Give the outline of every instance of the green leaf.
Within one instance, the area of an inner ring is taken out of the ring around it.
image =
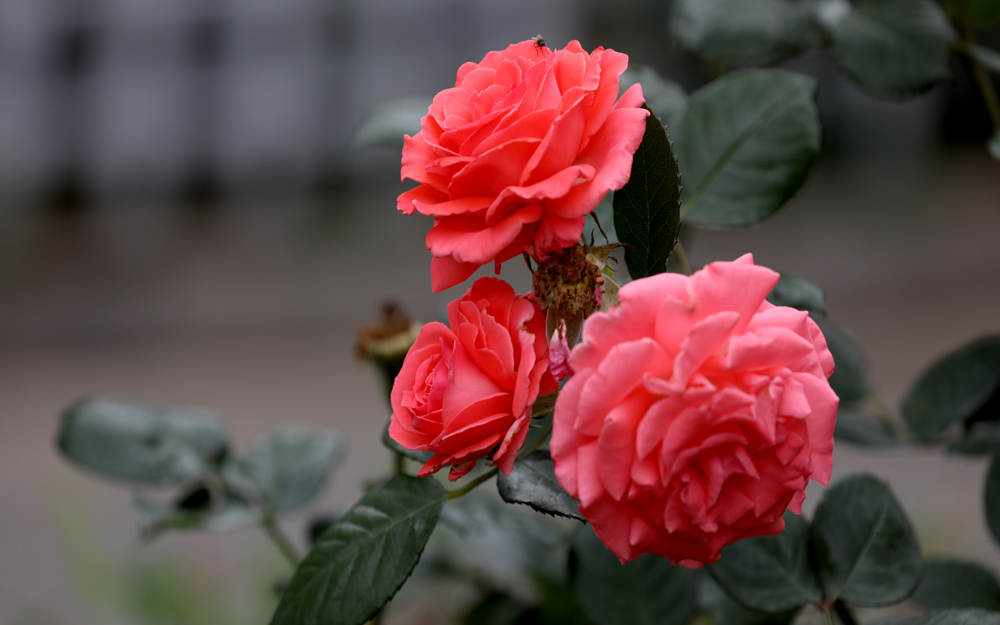
[[[81,467],[106,477],[144,485],[169,485],[196,478],[221,463],[227,454],[226,434],[221,420],[215,414],[196,409],[171,409],[138,402],[94,397],[77,401],[63,412],[57,439],[58,448],[65,457]]]
[[[714,625],[789,625],[800,611],[796,609],[777,615],[769,614],[752,610],[736,602],[709,576],[704,576],[698,592],[698,607],[712,618]]]
[[[912,597],[913,600],[931,609],[981,608],[1000,612],[1000,585],[992,572],[976,564],[952,560],[932,560],[925,562],[923,577]]]
[[[806,311],[825,314],[825,296],[823,290],[813,282],[805,278],[789,274],[782,273],[777,283],[766,299],[773,304],[780,306],[786,306]]]
[[[995,455],[992,459],[987,475],[984,486],[984,495],[985,511],[987,526],[994,539],[1000,544],[1000,455]]]
[[[867,366],[865,359],[855,342],[845,330],[821,314],[811,314],[812,318],[817,324],[823,333],[835,364],[835,370],[829,381],[831,386],[843,403],[855,402],[865,399],[870,392],[871,387],[868,381]]]
[[[736,227],[753,225],[769,217],[797,192],[805,180],[820,151],[820,125],[815,100],[815,80],[790,72],[776,69],[730,72],[693,94],[676,135],[676,150],[684,184],[682,217],[690,224],[705,227]]]
[[[623,188],[614,193],[613,204],[615,229],[621,243],[626,244],[625,261],[632,279],[665,272],[667,261],[677,239],[680,224],[679,209],[680,187],[678,167],[666,133],[659,119],[652,113],[646,118],[646,130],[641,144],[634,155],[630,179]]]
[[[809,603],[818,603],[824,599],[809,556],[809,524],[799,516],[786,512],[784,516],[785,530],[779,535],[756,537],[738,541],[724,548],[720,560],[709,567],[709,571],[717,582],[736,600],[744,606],[762,612],[777,614],[788,612]]]
[[[270,508],[283,512],[304,506],[320,493],[332,468],[339,460],[343,452],[343,443],[338,434],[328,431],[315,431],[292,428],[286,428],[275,431],[259,442],[237,462],[238,470],[253,482]]]
[[[392,100],[378,105],[367,114],[354,132],[351,141],[352,147],[357,148],[372,146],[381,146],[402,149],[404,135],[412,136],[421,130],[421,120],[427,113],[432,99],[420,97],[411,97]]]
[[[888,424],[880,421],[865,412],[864,407],[842,402],[838,409],[834,433],[835,440],[868,447],[883,447],[896,445],[900,442],[893,428]]]
[[[875,622],[871,625],[1000,625],[1000,613],[977,609],[966,609],[962,610],[951,610],[933,611],[917,616],[907,618]]]
[[[992,335],[977,339],[946,355],[935,362],[922,374],[904,398],[902,409],[903,417],[914,433],[926,440],[932,439],[953,424],[971,419],[1000,387],[1000,336]]]
[[[810,3],[785,0],[680,0],[675,3],[670,22],[670,33],[682,42],[684,46],[732,64],[771,63],[793,56],[822,42],[822,33],[813,17]]]
[[[414,568],[437,521],[447,494],[436,480],[399,475],[370,491],[322,536],[298,568],[282,596],[270,625],[301,625],[311,623],[335,623],[339,625],[360,625],[375,615],[398,590]]]
[[[910,595],[920,580],[922,561],[918,542],[906,516],[886,484],[871,475],[859,474],[845,478],[827,490],[816,511],[812,524],[812,534],[820,580],[828,604],[837,599],[864,606],[879,607],[898,603]]]
[[[574,518],[581,521],[585,521],[584,517],[579,513],[578,502],[565,491],[556,479],[554,472],[554,464],[548,450],[537,450],[516,461],[509,477],[499,474],[497,482],[499,494],[508,503],[523,504],[543,513]]]
[[[139,517],[140,528],[145,539],[151,540],[166,530],[176,530],[195,529],[216,532],[228,532],[257,524],[262,520],[261,512],[238,494],[230,492],[222,493],[219,501],[206,500],[204,506],[193,506],[189,503],[192,499],[208,493],[204,486],[196,486],[194,490],[187,492],[172,506],[166,506],[139,496],[133,497],[132,505]]]
[[[382,432],[381,441],[383,445],[392,451],[405,457],[420,463],[421,465],[427,462],[435,453],[428,451],[423,451],[409,450],[398,443],[389,436],[388,430],[389,422],[387,422],[385,427]]]
[[[974,456],[1000,454],[1000,428],[993,424],[987,424],[964,432],[964,437],[951,442],[946,446],[946,450],[951,453]]]
[[[682,87],[675,82],[664,78],[652,68],[648,66],[632,65],[622,75],[620,81],[620,88],[622,92],[635,83],[641,83],[646,105],[661,121],[666,128],[669,134],[679,122],[687,106],[688,96]]]
[[[684,625],[694,610],[696,591],[700,576],[698,571],[679,566],[671,566],[667,559],[648,554],[621,565],[615,555],[604,547],[588,525],[580,528],[573,537],[571,557],[571,583],[577,599],[589,617],[599,625]]]
[[[934,83],[949,76],[948,59],[954,35],[948,20],[939,6],[932,0],[854,0],[851,10],[831,28],[833,49],[844,68],[864,87],[877,93],[902,94],[922,91]]]

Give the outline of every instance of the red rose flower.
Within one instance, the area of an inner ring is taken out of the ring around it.
[[[839,400],[827,382],[835,366],[822,333],[805,312],[765,302],[779,274],[755,265],[748,254],[734,262],[714,262],[690,277],[670,273],[637,280],[619,290],[619,306],[586,319],[582,342],[573,349],[568,363],[574,372],[557,399],[551,448],[557,478],[570,494],[581,500],[581,511],[605,545],[624,562],[650,551],[692,568],[718,560],[722,547],[742,538],[779,533],[784,527],[782,515],[786,508],[799,514],[809,478],[827,485],[831,474],[834,424]]]
[[[466,63],[459,68],[455,87],[437,93],[422,123],[422,131],[404,141],[401,176],[422,184],[398,197],[398,209],[407,214],[415,211],[436,217],[425,243],[434,256],[430,267],[434,293],[462,282],[483,265],[494,261],[498,271],[501,263],[526,251],[539,260],[580,240],[585,217],[609,191],[619,189],[629,180],[633,155],[643,139],[646,114],[641,87],[636,83],[618,100],[619,76],[627,67],[627,55],[599,48],[589,55],[575,40],[556,52],[528,40],[486,55],[480,63]]]
[[[453,465],[448,478],[455,480],[469,472],[480,458],[489,456],[506,476],[510,473],[517,453],[524,444],[535,400],[556,391],[558,387],[549,370],[548,350],[545,335],[545,315],[531,298],[517,295],[509,284],[497,278],[483,278],[476,281],[467,293],[448,307],[449,326],[436,322],[426,324],[408,353],[393,386],[390,399],[393,410],[389,430],[391,438],[408,449],[433,451],[435,455],[418,471],[421,477],[435,473],[445,465]]]

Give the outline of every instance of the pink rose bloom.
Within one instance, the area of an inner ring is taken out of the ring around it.
[[[647,113],[640,85],[634,85],[618,100],[619,76],[627,68],[627,55],[599,47],[590,55],[574,40],[561,50],[552,51],[529,40],[486,55],[480,63],[466,63],[459,68],[455,87],[437,93],[417,135],[404,140],[401,175],[422,184],[398,197],[398,209],[407,214],[416,211],[436,218],[425,242],[433,255],[431,274],[434,293],[462,282],[483,265],[494,261],[498,273],[500,263],[526,252],[543,262],[550,253],[578,243],[586,216],[610,190],[619,189],[629,180],[633,155],[642,141]]]
[[[784,529],[782,515],[786,508],[799,514],[809,478],[827,485],[831,475],[834,425],[839,400],[827,382],[835,366],[821,331],[805,312],[764,301],[780,276],[772,270],[754,265],[750,254],[734,262],[715,262],[690,276],[668,273],[633,281],[619,290],[619,306],[586,319],[582,342],[573,349],[569,363],[574,372],[557,399],[551,448],[557,479],[581,503],[580,509],[604,544],[624,563],[649,551],[694,569],[717,560],[723,547],[746,537],[777,534]]]
[[[524,444],[535,400],[559,389],[549,370],[548,349],[545,337],[545,315],[531,298],[517,295],[509,284],[497,278],[483,278],[476,281],[467,293],[448,307],[449,326],[436,322],[424,325],[410,350],[394,383],[390,398],[393,410],[389,430],[391,438],[407,449],[433,451],[435,455],[418,471],[421,478],[434,473],[446,465],[453,465],[448,478],[455,480],[472,470],[479,458],[489,456],[505,475],[509,475],[518,452]]]

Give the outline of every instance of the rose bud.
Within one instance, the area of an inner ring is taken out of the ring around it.
[[[425,241],[434,258],[431,264],[432,288],[436,292],[463,282],[481,266],[493,262],[498,272],[500,263],[526,252],[541,262],[554,252],[574,245],[580,240],[586,216],[610,190],[620,189],[630,178],[633,155],[643,138],[647,113],[640,85],[633,85],[618,99],[619,78],[629,62],[626,55],[599,47],[589,55],[575,40],[556,52],[528,40],[486,55],[480,63],[466,63],[459,68],[455,86],[437,94],[422,121],[422,131],[404,139],[401,175],[421,184],[397,197],[397,208],[408,215],[416,211],[436,219]]]
[[[669,272],[633,281],[619,289],[619,306],[590,316],[584,324],[582,340],[568,358],[573,375],[562,389],[555,407],[551,451],[558,480],[570,494],[581,500],[580,509],[604,544],[624,563],[648,551],[693,568],[718,560],[722,547],[742,538],[781,533],[785,509],[799,514],[809,479],[827,485],[831,475],[834,425],[839,400],[827,381],[835,366],[821,331],[805,312],[765,302],[779,274],[754,264],[749,254],[733,262],[715,262],[689,277]]]
[[[518,452],[524,444],[536,399],[558,391],[558,386],[550,373],[544,314],[530,296],[517,295],[509,284],[497,278],[480,278],[465,295],[448,306],[448,325],[436,322],[425,324],[405,359],[390,396],[393,411],[389,428],[391,438],[407,449],[431,451],[435,453],[418,472],[422,478],[446,466],[451,465],[449,479],[455,480],[471,471],[480,458],[487,457],[508,476]]]

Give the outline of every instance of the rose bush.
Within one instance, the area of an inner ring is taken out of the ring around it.
[[[408,215],[415,211],[436,218],[425,242],[432,253],[432,288],[436,292],[462,282],[485,263],[497,265],[526,251],[539,260],[580,240],[585,217],[609,191],[619,189],[629,180],[633,155],[642,141],[647,113],[640,85],[634,85],[618,99],[620,74],[627,68],[627,55],[599,48],[589,55],[575,40],[557,52],[526,40],[501,51],[488,53],[480,63],[466,63],[459,68],[455,86],[436,94],[419,133],[404,139],[401,176],[422,184],[398,197],[397,208]]]
[[[785,508],[799,514],[809,478],[827,485],[831,474],[834,424],[839,400],[826,381],[835,367],[823,335],[807,313],[764,301],[780,276],[753,263],[749,254],[733,262],[715,262],[690,276],[668,273],[637,280],[619,290],[619,306],[585,321],[582,342],[573,349],[568,363],[574,373],[556,402],[551,448],[557,478],[567,491],[581,501],[580,509],[602,541],[624,562],[650,551],[676,562],[693,568],[718,560],[721,548],[739,539],[781,532]]]
[[[488,455],[504,474],[509,474],[527,435],[533,404],[537,398],[555,392],[558,387],[549,370],[548,348],[545,336],[545,316],[535,302],[527,296],[518,296],[509,284],[497,278],[483,278],[476,281],[466,294],[448,306],[448,325],[436,322],[426,324],[408,353],[391,391],[392,414],[389,430],[391,438],[410,450],[428,450],[435,453],[418,472],[422,478],[448,465],[453,466],[448,477],[454,480],[471,471],[479,459]]]

